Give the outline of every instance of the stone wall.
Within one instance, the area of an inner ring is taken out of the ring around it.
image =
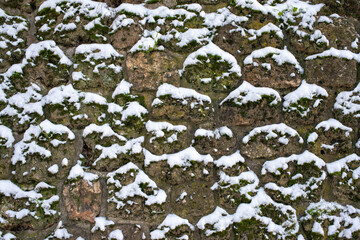
[[[294,0],[200,0],[196,2],[183,0],[114,1],[68,0],[0,0],[0,239],[283,239],[360,239],[360,65],[360,5],[358,1],[339,1],[315,0],[309,2]]]

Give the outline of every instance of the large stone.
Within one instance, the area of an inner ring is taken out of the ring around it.
[[[81,180],[74,183],[71,183],[65,186],[63,191],[64,201],[68,216],[70,219],[75,220],[94,222],[95,217],[100,213],[101,199],[101,186],[99,181],[94,181],[90,183],[86,180]]]
[[[354,60],[348,60],[337,58],[327,57],[329,58],[319,58],[312,60],[306,61],[305,75],[306,73],[308,83],[314,83],[320,86],[324,87],[328,89],[341,90],[349,90],[355,87],[357,80],[357,69],[358,63]]]
[[[158,86],[164,83],[168,83],[179,87],[180,81],[180,77],[178,72],[179,66],[179,60],[170,53],[157,51],[147,53],[145,52],[139,52],[132,54],[128,55],[126,59],[126,64],[128,77],[128,81],[133,84],[133,89],[137,91],[150,90],[157,90]]]
[[[269,87],[278,90],[280,89],[283,90],[290,88],[295,88],[299,86],[301,82],[301,77],[296,68],[292,65],[288,64],[284,64],[279,66],[272,60],[268,60],[267,62],[272,70],[269,70],[263,66],[261,61],[256,61],[259,66],[247,65],[242,68],[243,79],[248,82],[257,87]]]
[[[140,38],[142,32],[141,27],[137,25],[131,24],[131,25],[118,29],[117,31],[110,36],[110,40],[114,48],[118,49],[123,50],[130,48],[136,44],[136,43]]]
[[[248,125],[256,125],[265,124],[273,122],[280,122],[281,110],[280,106],[269,106],[269,104],[273,100],[267,101],[269,100],[262,100],[259,102],[252,102],[248,104],[239,106],[226,102],[220,106],[220,120],[224,122],[227,125],[243,126]]]

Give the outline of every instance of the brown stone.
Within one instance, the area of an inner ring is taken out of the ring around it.
[[[220,110],[220,120],[227,126],[231,125],[235,126],[254,125],[259,126],[257,125],[272,123],[280,121],[281,111],[280,106],[268,106],[269,102],[266,100],[261,100],[261,102],[252,103],[241,106],[236,106],[231,104],[225,103],[221,105]]]
[[[323,59],[318,58],[313,60],[306,61],[305,75],[306,73],[308,83],[314,83],[318,85],[326,88],[342,90],[350,90],[354,88],[357,82],[357,62],[354,60],[349,60],[330,57],[322,58]]]
[[[111,34],[110,40],[114,48],[124,50],[122,49],[126,49],[130,48],[136,44],[136,43],[140,38],[140,36],[142,32],[141,28],[137,25],[131,24],[130,26],[121,28],[116,31],[112,36]]]
[[[251,41],[247,38],[243,36],[241,31],[231,31],[235,27],[230,24],[220,28],[218,33],[214,38],[214,43],[224,50],[230,53],[235,56],[239,63],[243,61],[245,57],[255,50],[264,47],[273,47],[283,49],[283,40],[271,33],[265,33],[255,39]],[[254,20],[252,17],[249,21],[249,28],[255,29],[259,29],[265,25],[270,22],[262,22],[254,16]]]
[[[193,145],[196,150],[201,154],[210,154],[215,158],[221,157],[221,156],[230,154],[230,153],[234,152],[236,145],[236,138],[234,137],[231,138],[223,135],[219,138],[197,137],[194,140]]]
[[[157,90],[158,86],[164,83],[168,83],[179,87],[180,81],[180,77],[178,72],[179,66],[176,58],[169,53],[157,51],[154,51],[149,53],[143,52],[139,52],[132,54],[128,55],[126,60],[126,64],[128,76],[128,81],[133,84],[133,89],[137,91],[150,90]]]
[[[189,122],[193,122],[197,123],[202,121],[209,120],[213,119],[214,115],[214,110],[210,104],[205,103],[202,105],[194,99],[186,99],[187,103],[185,106],[180,100],[172,99],[165,99],[163,104],[156,105],[152,109],[152,115],[154,118],[164,120],[162,119],[179,120]]]
[[[268,87],[273,88],[277,90],[282,89],[295,88],[299,86],[301,82],[301,77],[296,68],[292,65],[286,63],[280,66],[276,64],[273,60],[266,58],[266,62],[271,64],[271,70],[267,70],[267,69],[261,66],[262,62],[255,60],[260,66],[247,65],[242,68],[243,79],[253,85],[257,87]],[[292,78],[291,74],[295,74]]]
[[[86,180],[81,180],[74,183],[70,183],[70,184],[64,187],[63,193],[65,205],[69,218],[73,220],[83,220],[88,221],[93,223],[96,216],[100,213],[101,197],[101,186],[99,181],[92,182],[91,184]]]
[[[308,143],[308,150],[315,154],[326,162],[331,162],[339,159],[353,153],[354,151],[354,147],[352,143],[353,136],[355,131],[350,132],[347,137],[344,130],[330,128],[327,132],[322,127],[315,131],[318,135],[318,137],[314,143]],[[327,145],[329,147],[324,147]]]

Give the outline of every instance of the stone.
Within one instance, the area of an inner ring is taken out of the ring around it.
[[[64,187],[63,192],[64,201],[66,209],[69,219],[75,220],[86,221],[93,223],[96,216],[100,213],[101,201],[101,195],[102,191],[100,181],[94,181],[90,183],[86,180],[82,179],[82,180],[74,182],[68,184]]]
[[[110,39],[109,39],[114,48],[121,50],[126,50],[130,48],[136,44],[140,39],[140,38],[142,31],[140,26],[136,24],[132,24],[128,26],[118,29],[113,33],[110,35]]]
[[[179,87],[180,81],[180,77],[178,71],[180,69],[178,61],[179,61],[173,54],[165,52],[159,51],[153,51],[148,53],[146,52],[138,52],[130,54],[126,57],[126,61],[127,75],[128,81],[133,84],[133,90],[139,91],[148,90],[156,90],[163,83],[168,83]]]
[[[237,29],[230,24],[224,26],[219,29],[219,33],[215,36],[213,41],[217,45],[222,49],[230,53],[235,56],[239,63],[243,61],[245,57],[255,50],[264,47],[273,47],[283,49],[284,41],[271,32],[269,33],[264,33],[258,37],[254,40],[250,40],[246,37],[243,36],[241,31],[231,31]],[[249,28],[259,29],[266,24],[270,22],[264,21],[259,14],[258,18],[257,16],[250,18],[249,23],[244,23],[249,25]]]
[[[267,70],[266,68],[261,66],[262,62],[259,60],[255,60],[254,62],[258,63],[258,66],[249,65],[245,65],[242,69],[243,79],[253,85],[257,87],[269,87],[278,90],[287,90],[293,88],[295,88],[299,86],[301,82],[301,76],[298,71],[294,66],[289,64],[284,64],[279,66],[272,60],[266,59],[267,64],[270,64],[271,70]]]
[[[244,126],[251,125],[256,126],[272,122],[280,122],[281,110],[280,105],[274,106],[269,106],[269,104],[272,100],[268,101],[268,100],[263,99],[259,102],[252,102],[245,105],[239,106],[226,102],[220,106],[220,119],[225,125],[230,126]]]
[[[353,89],[356,85],[357,81],[357,69],[358,63],[354,60],[349,60],[332,57],[311,60],[305,61],[305,74],[307,77],[307,82],[316,84],[327,89],[342,90],[349,90]]]
[[[203,137],[199,136],[194,138],[192,146],[201,154],[210,154],[215,158],[222,157],[220,156],[227,155],[235,150],[236,146],[236,138],[234,137],[228,137],[227,135],[223,135],[219,138],[215,138]]]

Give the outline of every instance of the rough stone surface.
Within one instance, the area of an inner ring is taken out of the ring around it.
[[[70,183],[64,187],[63,193],[65,205],[67,212],[69,218],[73,220],[88,221],[93,223],[96,216],[100,213],[101,197],[101,186],[99,181],[89,183],[87,180],[81,180],[74,183]]]
[[[126,62],[126,66],[128,70],[128,81],[133,84],[133,88],[138,91],[149,90],[156,90],[158,86],[164,83],[168,83],[179,87],[180,79],[179,74],[177,70],[178,66],[174,57],[168,53],[155,51],[150,53],[142,52],[134,53],[127,56]]]

